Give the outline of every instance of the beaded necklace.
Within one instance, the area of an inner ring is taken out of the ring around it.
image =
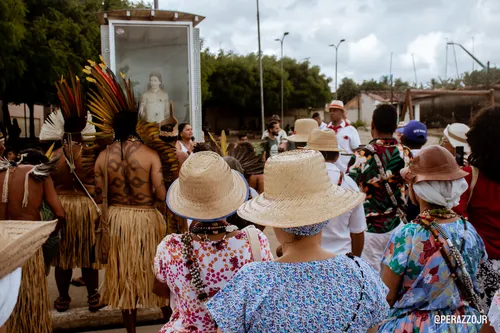
[[[218,221],[211,223],[192,222],[194,223],[188,232],[184,233],[181,238],[183,246],[182,251],[182,255],[186,262],[186,264],[190,273],[190,279],[193,286],[196,289],[198,301],[207,302],[210,297],[206,286],[202,280],[199,264],[196,257],[193,252],[193,240],[191,233],[195,234],[200,240],[207,242],[212,241],[208,238],[208,234],[216,235],[222,232],[226,233],[221,240],[213,243],[216,249],[219,250],[225,248],[221,245],[226,241],[227,234],[238,229],[238,228],[224,221]]]
[[[436,218],[447,219],[460,216],[451,210],[443,209],[438,210],[427,210],[422,213],[417,220],[419,224],[431,233],[439,247],[440,252],[450,271],[450,275],[454,280],[459,291],[464,297],[466,302],[469,302],[471,306],[475,308],[482,314],[485,314],[480,305],[479,297],[475,291],[472,279],[465,266],[465,262],[461,253],[464,249],[465,243],[465,233],[467,229],[467,224],[464,219],[464,236],[462,242],[460,252],[455,246],[442,226],[436,222]],[[448,246],[449,250],[444,246]],[[452,263],[452,258],[455,263]]]

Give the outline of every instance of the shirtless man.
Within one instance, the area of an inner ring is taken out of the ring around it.
[[[60,148],[54,151],[54,155],[61,155],[56,171],[51,174],[58,195],[67,215],[67,223],[62,230],[59,254],[54,262],[55,268],[55,277],[59,293],[59,297],[54,303],[56,310],[62,312],[68,310],[71,299],[69,295],[69,289],[74,268],[81,268],[83,280],[87,289],[88,295],[89,310],[95,313],[100,307],[100,296],[98,292],[98,274],[92,252],[95,239],[94,232],[96,220],[98,216],[97,208],[90,196],[94,193],[95,180],[93,168],[84,168],[82,157],[82,139],[80,133],[75,133],[69,129],[65,129],[65,132],[73,132],[71,136],[65,135],[65,144]],[[65,122],[66,127],[72,123],[71,118]],[[83,183],[87,191],[83,188],[78,179]],[[75,175],[70,171],[74,167]]]
[[[19,165],[10,163],[6,161],[0,161],[0,184],[2,191],[0,206],[0,219],[7,220],[41,221],[41,208],[44,201],[53,211],[54,217],[58,219],[56,230],[53,235],[57,233],[65,223],[65,212],[58,199],[50,173],[51,165],[42,164],[44,156],[41,152],[34,150],[28,150],[23,158],[23,163],[33,163]],[[52,332],[50,313],[50,305],[47,288],[47,280],[45,276],[45,267],[41,250],[39,250],[23,267],[21,286],[19,300],[30,299],[29,306],[20,302],[16,305],[13,313],[6,325],[8,333],[21,332],[36,332],[47,333]],[[33,170],[36,167],[37,175],[31,172],[27,179],[26,174]]]
[[[95,166],[96,184],[96,201],[101,204],[105,192],[104,173],[107,172],[107,195],[109,207],[108,216],[110,243],[108,263],[106,270],[104,293],[103,297],[111,307],[121,309],[127,333],[135,333],[136,311],[139,304],[143,307],[166,307],[166,301],[152,293],[154,279],[153,262],[157,246],[166,235],[166,225],[162,215],[155,209],[156,201],[164,202],[166,197],[166,189],[163,183],[162,165],[158,154],[140,141],[136,132],[137,112],[118,112],[112,121],[116,141],[106,149],[100,153]]]

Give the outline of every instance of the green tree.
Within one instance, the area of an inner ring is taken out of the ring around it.
[[[342,100],[345,104],[358,95],[360,91],[359,87],[354,80],[353,80],[349,78],[343,78],[342,81],[337,90],[338,99]]]
[[[2,0],[0,3],[0,100],[3,100],[2,109],[4,124],[10,127],[10,116],[8,110],[8,102],[5,98],[5,89],[11,80],[22,75],[26,68],[26,64],[19,55],[23,38],[25,34],[25,21],[26,9],[24,3],[18,0]]]

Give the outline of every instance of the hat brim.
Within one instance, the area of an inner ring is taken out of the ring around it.
[[[330,152],[344,152],[343,150],[338,147],[337,148],[333,148],[330,146],[324,146],[310,145],[312,146],[307,145],[304,147],[299,147],[298,149],[312,150]]]
[[[13,240],[0,250],[0,258],[4,258],[0,262],[0,279],[14,271],[17,268],[22,266],[43,245],[50,235],[55,229],[57,225],[57,220],[47,221],[43,221],[1,220],[0,224],[2,228],[9,236]]]
[[[180,190],[179,178],[169,187],[166,200],[167,205],[173,213],[183,218],[194,220],[201,222],[210,222],[226,218],[234,214],[240,205],[248,199],[249,191],[249,186],[244,176],[235,170],[231,170],[233,179],[233,188],[222,198],[215,201],[211,201],[207,197],[207,201],[202,203],[197,201],[193,201],[188,198],[183,196]]]
[[[451,172],[431,174],[415,174],[411,172],[409,166],[400,170],[400,173],[403,179],[404,179],[411,184],[415,184],[424,181],[451,181],[461,179],[469,174],[461,169]]]
[[[405,127],[399,127],[401,128],[397,128],[396,132],[403,134],[404,132]]]
[[[335,110],[335,109],[343,111],[345,111],[345,108],[344,107],[336,106],[329,106],[328,110],[330,111],[331,110]]]
[[[293,142],[303,142],[307,143],[308,139],[309,139],[309,135],[304,135],[298,134],[300,135],[294,135],[287,137],[287,140]]]
[[[281,228],[299,227],[321,223],[341,215],[347,212],[364,201],[365,196],[363,193],[357,192],[337,186],[333,185],[329,189],[313,196],[301,197],[299,196],[293,199],[283,200],[276,200],[268,198],[264,192],[257,197],[244,203],[237,212],[240,217],[246,220],[260,225]]]

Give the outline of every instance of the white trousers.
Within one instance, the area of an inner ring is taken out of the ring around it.
[[[386,247],[392,234],[397,230],[403,227],[404,223],[400,223],[395,229],[386,233],[375,233],[365,232],[365,239],[363,252],[361,257],[370,264],[371,267],[379,274],[380,274],[382,266],[382,260],[384,253]]]

